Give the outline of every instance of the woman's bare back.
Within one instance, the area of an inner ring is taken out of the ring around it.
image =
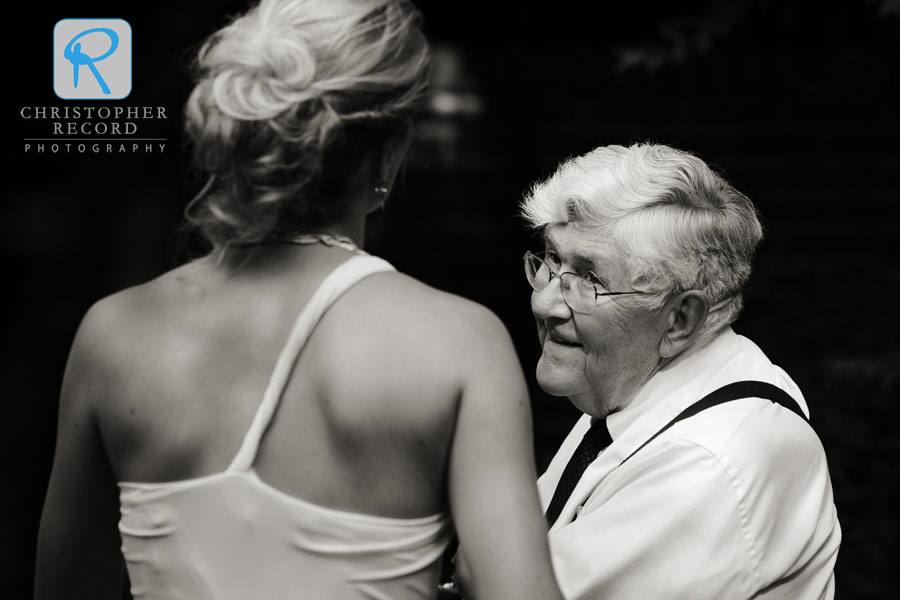
[[[446,471],[458,404],[469,369],[468,359],[492,316],[476,304],[433,290],[402,274],[382,273],[368,277],[347,291],[323,316],[301,352],[270,427],[263,437],[255,467],[261,479],[289,495],[336,509],[384,516],[413,517],[434,514],[446,507]],[[102,372],[96,373],[98,423],[114,473],[119,481],[169,481],[193,478],[223,471],[237,452],[295,318],[327,273],[349,256],[341,250],[315,247],[277,250],[262,266],[249,263],[227,274],[207,261],[195,262],[105,300],[92,310],[91,319],[105,321],[95,352],[102,353]]]

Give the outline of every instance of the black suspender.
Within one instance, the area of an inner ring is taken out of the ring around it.
[[[680,413],[621,462],[626,461],[654,439],[676,423],[714,406],[734,400],[752,397],[764,398],[783,406],[800,416],[805,421],[809,421],[795,400],[783,390],[771,384],[758,381],[739,381],[722,387],[714,391],[688,407]]]

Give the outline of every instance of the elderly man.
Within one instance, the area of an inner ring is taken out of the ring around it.
[[[550,178],[534,187],[523,204],[523,216],[544,234],[545,252],[525,255],[526,276],[534,289],[531,300],[543,352],[537,367],[537,381],[549,394],[567,397],[583,414],[538,482],[549,524],[551,549],[559,582],[567,599],[780,599],[833,598],[833,570],[841,537],[824,450],[806,419],[808,409],[798,386],[751,341],[730,328],[742,307],[741,292],[762,232],[752,203],[693,155],[661,145],[605,146],[563,164]]]

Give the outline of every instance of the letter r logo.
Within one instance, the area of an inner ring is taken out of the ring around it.
[[[61,99],[105,99],[116,100],[125,98],[130,94],[132,83],[132,34],[130,25],[122,19],[63,19],[56,24],[53,34],[53,79],[55,92]]]

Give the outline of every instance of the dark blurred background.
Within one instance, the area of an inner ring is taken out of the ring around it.
[[[366,248],[433,286],[477,300],[494,310],[509,328],[529,379],[539,356],[520,256],[538,243],[517,217],[517,205],[529,183],[549,175],[561,160],[605,144],[655,140],[698,153],[756,202],[767,229],[746,294],[746,309],[734,329],[756,341],[803,388],[829,459],[844,539],[837,566],[837,598],[900,598],[897,506],[900,477],[900,385],[900,312],[895,308],[900,287],[900,145],[900,2],[896,0],[845,0],[837,4],[798,0],[712,0],[696,2],[585,3],[570,1],[500,4],[458,0],[420,2],[434,47],[434,95],[411,152],[404,178],[384,212],[372,216]],[[187,67],[190,50],[246,2],[199,1],[175,3],[33,2],[23,7],[5,47],[4,174],[0,220],[5,286],[0,369],[5,396],[3,516],[0,592],[2,598],[30,598],[36,533],[53,452],[58,392],[68,349],[82,314],[98,298],[153,277],[184,260],[190,247],[180,229],[182,209],[199,183],[188,172],[180,115],[190,87]],[[168,120],[141,122],[141,134],[167,138],[165,152],[114,154],[24,152],[24,138],[46,134],[47,125],[20,118],[22,106],[104,105],[57,99],[51,83],[51,32],[59,18],[121,17],[130,22],[134,35],[133,91],[121,106],[164,106]],[[541,470],[578,414],[565,400],[548,397],[533,385],[536,459]]]

